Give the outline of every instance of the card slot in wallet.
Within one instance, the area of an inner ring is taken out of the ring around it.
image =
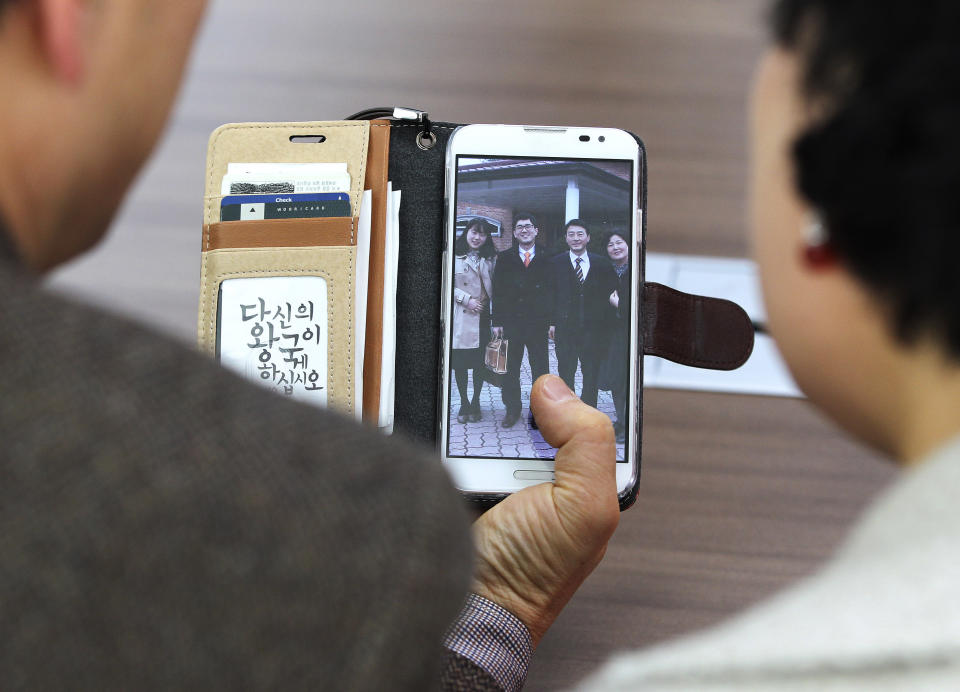
[[[327,121],[306,123],[234,123],[221,126],[211,135],[208,151],[205,188],[204,223],[208,224],[220,221],[221,183],[230,163],[346,163],[351,182],[349,192],[353,216],[358,216],[364,185],[370,133],[370,125],[366,122]],[[297,137],[315,137],[319,143],[296,143]]]
[[[204,228],[203,251],[231,248],[301,247],[351,246],[356,245],[357,220],[349,217],[325,217],[319,218],[230,221],[207,224]]]
[[[298,204],[327,205],[326,210],[299,214],[294,209],[283,215],[269,215],[269,210],[264,210],[265,203],[262,198],[267,197],[275,199],[279,207],[281,201],[290,203],[290,196],[280,193],[269,195],[214,195],[204,198],[206,211],[204,224],[232,221],[260,221],[335,218],[346,218],[359,216],[362,198],[355,203],[352,197],[348,203],[349,192],[342,193],[321,193],[330,199],[302,201]],[[223,202],[229,198],[232,207],[239,203],[235,200],[254,198],[253,204],[260,207],[259,216],[224,219],[224,211]],[[335,194],[339,199],[333,199]]]
[[[218,356],[220,349],[219,338],[224,319],[222,293],[224,282],[235,279],[254,279],[314,277],[322,279],[325,298],[322,305],[314,305],[310,325],[325,325],[326,339],[324,346],[326,356],[320,384],[325,390],[325,404],[351,416],[359,404],[355,399],[354,361],[356,340],[354,329],[356,258],[357,249],[354,245],[302,246],[291,245],[276,247],[222,247],[203,251],[200,316],[198,327],[199,348],[212,356]],[[351,219],[311,219],[289,224],[285,220],[262,223],[300,226],[300,232],[319,226],[351,225]],[[264,297],[272,293],[265,285]],[[211,235],[223,230],[210,228]],[[233,228],[224,233],[228,238]],[[227,317],[236,321],[237,315]],[[226,222],[232,226],[238,222]],[[221,227],[225,224],[210,224]]]

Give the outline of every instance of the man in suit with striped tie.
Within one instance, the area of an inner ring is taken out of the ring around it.
[[[609,298],[618,285],[616,275],[608,259],[587,250],[590,239],[589,227],[582,219],[573,219],[566,224],[565,237],[569,250],[550,259],[554,301],[549,334],[555,341],[559,375],[572,391],[576,391],[574,379],[579,361],[583,378],[580,399],[587,404],[596,408],[598,392],[597,379],[598,369],[605,345],[610,337],[614,314]]]

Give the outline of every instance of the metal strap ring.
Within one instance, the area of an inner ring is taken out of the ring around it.
[[[417,146],[422,150],[426,151],[432,149],[438,140],[434,132],[422,131],[417,135],[416,140]]]

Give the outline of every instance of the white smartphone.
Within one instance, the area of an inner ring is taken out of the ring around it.
[[[639,336],[643,250],[644,155],[639,141],[627,131],[606,128],[469,125],[454,131],[447,148],[445,237],[443,263],[438,441],[442,459],[459,489],[473,500],[495,501],[531,485],[553,480],[555,449],[543,438],[529,408],[532,383],[542,374],[560,375],[582,400],[610,416],[617,439],[617,486],[623,508],[635,499],[640,472],[640,404],[642,368]]]

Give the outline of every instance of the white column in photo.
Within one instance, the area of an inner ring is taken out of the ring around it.
[[[566,195],[565,202],[565,223],[580,217],[580,190],[577,178],[572,176],[567,179]]]

